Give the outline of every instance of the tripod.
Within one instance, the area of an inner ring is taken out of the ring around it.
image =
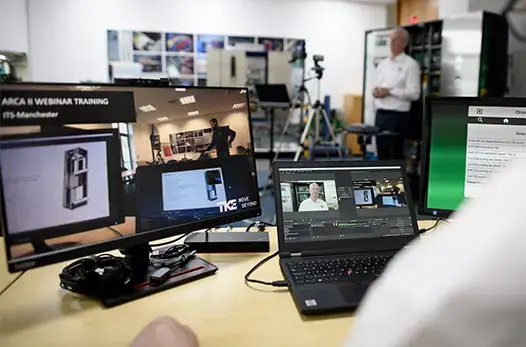
[[[277,160],[282,149],[284,137],[287,133],[292,121],[294,111],[298,106],[303,117],[303,110],[312,106],[302,132],[294,157],[294,161],[299,161],[302,151],[309,149],[314,153],[316,146],[325,145],[329,145],[337,148],[337,151],[340,158],[342,157],[341,149],[336,140],[336,136],[328,116],[320,100],[320,82],[321,76],[319,73],[317,76],[304,79],[292,103],[285,125],[281,134],[278,147],[271,163]],[[317,77],[318,85],[318,98],[314,104],[311,104],[311,97],[305,85],[305,83]],[[320,141],[320,122],[323,118],[325,122],[331,139],[327,142]],[[315,134],[309,139],[309,143],[314,145],[306,147],[305,143],[314,122],[315,128]],[[272,178],[272,170],[270,170],[268,175],[266,188],[273,187],[270,183]]]

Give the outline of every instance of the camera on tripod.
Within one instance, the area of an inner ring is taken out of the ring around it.
[[[314,66],[312,69],[316,74],[317,75],[317,79],[321,79],[323,76],[323,72],[325,69],[319,63],[324,61],[324,56],[322,55],[313,55]]]

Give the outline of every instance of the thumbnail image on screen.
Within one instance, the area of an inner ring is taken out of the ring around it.
[[[336,184],[334,180],[327,180],[323,181],[305,181],[281,182],[281,192],[283,212],[302,212],[325,211],[337,211],[339,206],[336,188]]]
[[[353,180],[353,192],[356,205],[358,209],[394,208],[399,207],[406,207],[407,204],[404,187],[402,179],[390,179],[386,178],[381,180]]]

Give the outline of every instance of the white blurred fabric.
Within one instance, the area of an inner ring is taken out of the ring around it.
[[[452,223],[442,223],[440,228],[422,240],[415,242],[396,257],[379,280],[372,286],[359,310],[346,347],[490,347],[526,346],[526,185],[526,163],[518,163],[513,169],[502,173],[493,178],[481,195],[465,204],[453,218]]]

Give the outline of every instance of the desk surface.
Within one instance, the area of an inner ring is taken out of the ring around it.
[[[0,289],[0,293],[1,293],[17,278],[21,275],[17,273],[13,274],[9,273],[7,270],[6,256],[5,253],[4,241],[3,237],[0,237]]]
[[[13,284],[0,298],[0,340],[3,346],[126,346],[143,327],[157,316],[168,315],[192,327],[198,336],[202,347],[239,346],[341,346],[353,324],[353,313],[307,318],[300,316],[287,290],[257,286],[251,289],[244,284],[243,275],[257,262],[269,254],[211,254],[202,256],[220,268],[216,275],[110,309],[105,309],[92,300],[71,294],[61,289],[58,284],[58,274],[66,263],[57,264],[29,271]],[[255,278],[273,280],[282,278],[276,257],[255,273]],[[270,228],[271,253],[277,249],[276,229]],[[427,227],[430,223],[420,223],[421,227]]]

